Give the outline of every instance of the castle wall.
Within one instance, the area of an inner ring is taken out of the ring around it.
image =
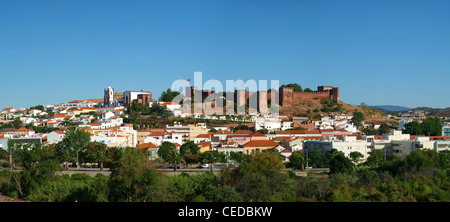
[[[296,104],[317,99],[321,100],[322,99],[326,99],[330,98],[330,93],[329,91],[326,91],[322,92],[293,92],[293,96],[292,101],[293,99],[293,104]]]
[[[324,99],[332,99],[338,102],[339,102],[339,88],[337,87],[324,86],[320,86],[316,92],[294,92],[292,87],[286,87],[280,88],[280,105],[283,106],[292,106],[296,104],[317,99],[319,100]]]
[[[339,88],[330,86],[319,86],[317,92],[294,92],[292,87],[284,87],[280,88],[278,92],[276,90],[274,95],[276,100],[271,103],[272,104],[268,104],[268,99],[272,100],[272,92],[262,91],[252,92],[248,92],[245,90],[236,90],[233,92],[212,92],[209,90],[205,90],[201,92],[197,92],[196,87],[190,87],[186,89],[187,93],[193,95],[199,94],[206,97],[212,94],[222,95],[227,98],[233,98],[238,107],[243,107],[247,104],[252,111],[257,110],[263,113],[267,110],[267,105],[278,104],[282,106],[288,107],[297,104],[313,100],[330,99],[339,102]],[[240,109],[237,115],[243,114],[243,109],[237,108]],[[250,100],[253,101],[254,104],[251,104]]]

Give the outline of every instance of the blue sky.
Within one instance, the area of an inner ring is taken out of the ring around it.
[[[439,108],[450,107],[448,96],[450,71],[450,0],[376,0],[372,1],[348,0],[247,1],[217,0],[151,1],[77,0],[49,1],[2,0],[0,4],[0,109],[7,107],[26,107],[42,104],[55,104],[77,99],[102,98],[104,88],[110,85],[118,91],[145,89],[152,92],[155,99],[177,79],[192,79],[195,71],[203,72],[203,82],[209,79],[226,80],[279,80],[281,84],[297,82],[304,88],[309,87],[313,89],[320,85],[330,85],[340,87],[340,99],[348,104],[389,105],[400,105],[410,107],[425,106]]]

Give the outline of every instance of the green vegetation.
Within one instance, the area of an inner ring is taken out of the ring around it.
[[[338,102],[331,99],[323,99],[319,102],[322,104],[321,112],[327,112],[325,113],[332,112],[343,112],[344,109],[343,109],[342,105],[338,103]]]
[[[436,117],[434,118],[427,118],[420,123],[416,121],[412,121],[412,122],[405,124],[405,128],[403,131],[403,133],[414,135],[436,136],[441,136],[442,134],[442,123],[440,119]]]
[[[396,129],[397,127],[393,125],[391,125],[387,123],[382,123],[378,129],[376,129],[372,126],[367,127],[361,130],[365,135],[380,135],[389,133],[391,129]]]
[[[166,106],[161,105],[157,104],[152,105],[152,107],[149,107],[143,104],[133,101],[133,103],[127,107],[128,118],[124,118],[124,123],[132,123],[135,130],[153,128],[162,128],[162,126],[158,124],[162,122],[166,123],[169,119],[170,113]]]
[[[302,87],[297,83],[291,83],[289,84],[284,84],[279,88],[288,87],[292,87],[293,89],[293,91],[298,92],[303,92]]]
[[[224,167],[218,175],[206,171],[198,175],[189,175],[185,172],[174,176],[167,176],[156,168],[156,161],[148,161],[146,149],[126,148],[107,148],[102,143],[89,143],[81,149],[69,149],[65,146],[48,146],[32,143],[9,142],[9,150],[1,150],[0,155],[8,167],[0,171],[0,193],[6,195],[39,202],[164,202],[253,202],[257,201],[280,202],[310,201],[331,202],[450,202],[450,151],[415,150],[403,160],[391,157],[384,160],[381,150],[374,151],[365,163],[356,165],[361,154],[351,153],[352,161],[342,153],[334,149],[324,154],[310,151],[307,159],[301,152],[294,152],[287,166],[302,169],[308,159],[310,165],[330,167],[330,173],[303,177],[296,177],[294,173],[283,170],[286,166],[282,163],[283,157],[275,150],[256,151],[250,155],[234,154],[229,158],[241,163],[236,167]],[[167,161],[176,165],[187,160],[210,162],[225,161],[225,157],[217,152],[207,152],[200,154],[195,144],[186,144],[177,152],[172,143],[164,143],[159,150],[160,156]],[[75,162],[76,153],[79,153],[79,161],[104,162],[109,165],[111,172],[109,176],[98,174],[94,178],[85,174],[61,175],[61,162]],[[68,140],[63,144],[71,144],[75,147],[78,143]],[[73,136],[81,141],[83,135]]]
[[[363,125],[363,121],[365,120],[365,117],[363,113],[358,111],[355,111],[353,115],[352,121],[355,126],[359,128],[360,127]]]
[[[159,96],[159,101],[169,102],[173,101],[173,100],[176,96],[180,94],[180,92],[176,91],[172,91],[169,87],[167,90],[162,92],[160,98]]]

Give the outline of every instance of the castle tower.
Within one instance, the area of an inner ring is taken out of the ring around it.
[[[268,95],[267,91],[263,90],[264,91],[258,91],[258,98],[257,109],[260,113],[264,114],[268,114]]]
[[[234,93],[235,99],[235,101],[237,105],[237,115],[244,115],[245,113],[246,95],[246,91],[244,90],[235,90],[235,95]]]
[[[198,90],[199,89],[195,86],[187,86],[186,88],[185,86],[185,91],[186,95],[185,96],[189,97],[193,97],[197,94]]]
[[[283,106],[292,106],[293,104],[293,93],[294,95],[293,87],[281,87],[280,90],[280,105]]]
[[[337,102],[339,103],[340,99],[339,101],[339,87],[333,87],[331,90],[331,96],[330,94],[331,99],[332,99]]]

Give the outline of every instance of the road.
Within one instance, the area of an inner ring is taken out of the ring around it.
[[[67,171],[62,171],[62,174],[66,174],[70,175],[78,173],[84,173],[92,177],[100,173],[104,175],[110,175],[111,171],[107,167],[102,171],[99,170],[99,168],[81,168],[77,172],[76,168],[71,168]],[[178,175],[184,172],[193,175],[197,175],[201,174],[210,170],[209,168],[187,168],[189,169],[181,168],[177,169],[177,172],[173,172],[173,168],[169,168],[165,169],[157,169],[170,176],[174,175]],[[292,171],[298,176],[307,176],[309,172],[309,174],[320,175],[324,175],[329,172],[329,168],[316,168],[308,169],[304,171],[298,170],[294,170],[290,168],[287,168],[282,170],[286,172],[288,171]],[[213,173],[218,176],[221,170],[226,164],[217,163],[219,164],[214,164]]]

